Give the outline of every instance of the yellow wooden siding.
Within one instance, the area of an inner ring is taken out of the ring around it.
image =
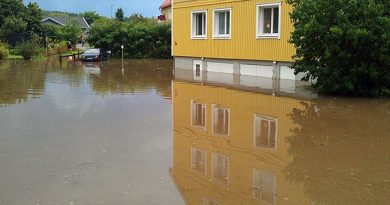
[[[262,38],[256,39],[256,31],[257,5],[260,4],[280,2],[280,1],[249,0],[229,1],[217,1],[213,0],[191,1],[175,0],[173,4],[173,14],[174,18],[173,25],[173,56],[198,57],[232,59],[255,60],[278,61],[291,62],[295,51],[293,45],[288,42],[293,27],[288,16],[293,8],[285,2],[281,2],[281,32],[280,39]],[[231,39],[212,39],[212,25],[213,9],[219,8],[232,8],[231,15],[232,22],[231,35]],[[197,10],[207,10],[207,40],[195,40],[191,39],[191,12]]]
[[[265,204],[253,198],[253,169],[273,173],[276,177],[276,204],[309,204],[302,187],[291,184],[287,181],[281,170],[293,160],[288,153],[289,144],[286,138],[292,135],[291,130],[297,127],[288,115],[292,113],[294,108],[302,108],[301,100],[287,97],[275,97],[271,95],[243,91],[193,83],[173,81],[173,113],[174,135],[174,162],[172,175],[187,204],[201,204],[204,197],[214,199],[222,204]],[[254,127],[254,114],[272,117],[278,119],[277,149],[273,150],[254,147],[253,133]],[[225,137],[212,135],[212,103],[230,109],[230,137]],[[229,181],[227,186],[222,185],[212,178],[212,153],[219,153],[229,157]],[[191,99],[199,103],[206,104],[206,130],[191,126]],[[191,169],[191,146],[206,151],[206,175]],[[288,201],[283,199],[287,197]]]

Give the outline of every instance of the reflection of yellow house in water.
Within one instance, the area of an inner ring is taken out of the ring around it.
[[[290,130],[295,127],[288,115],[295,108],[301,107],[300,100],[287,97],[276,97],[271,95],[244,91],[237,89],[174,80],[173,85],[173,113],[174,135],[174,160],[171,174],[178,188],[187,204],[202,204],[206,205],[229,204],[310,204],[303,194],[303,188],[288,183],[281,170],[293,160],[287,155],[288,144],[284,138],[291,135]]]

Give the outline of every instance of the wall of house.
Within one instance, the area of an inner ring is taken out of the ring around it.
[[[303,188],[289,183],[282,172],[283,168],[292,161],[287,152],[290,144],[285,139],[291,135],[291,130],[297,126],[292,121],[287,114],[292,112],[294,108],[300,108],[302,100],[285,97],[275,97],[270,95],[233,89],[225,89],[218,87],[174,80],[173,85],[173,113],[174,135],[174,158],[172,174],[178,188],[188,204],[201,204],[206,199],[214,200],[222,204],[266,204],[253,196],[253,173],[255,169],[274,175],[276,179],[275,187],[276,192],[274,204],[310,204],[305,197]],[[254,146],[254,114],[271,117],[277,119],[277,137],[275,149],[259,148]],[[230,109],[230,136],[217,136],[212,133],[212,104]],[[227,156],[229,160],[227,184],[222,184],[212,177],[212,152]],[[205,129],[197,127],[191,125],[191,104],[192,100],[206,105],[206,125]],[[192,169],[191,164],[191,147],[206,151],[206,173],[204,174]]]
[[[293,8],[284,1],[264,0],[184,0],[173,0],[173,14],[174,18],[173,27],[173,56],[215,58],[249,60],[256,60],[292,62],[292,57],[295,53],[295,49],[288,41],[293,28],[289,18],[289,13]],[[275,3],[281,1],[281,30],[280,39],[270,38],[262,38],[258,39],[256,34],[257,4],[266,3]],[[212,39],[212,25],[213,9],[219,8],[231,8],[232,22],[231,39]],[[207,10],[207,39],[191,39],[191,12],[198,10]]]
[[[172,9],[169,5],[169,7],[166,7],[162,9],[162,14],[165,15],[166,19],[168,20],[172,19]]]

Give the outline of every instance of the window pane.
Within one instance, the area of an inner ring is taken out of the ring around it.
[[[218,14],[218,19],[219,17],[218,22],[219,25],[218,30],[218,34],[223,35],[225,34],[225,12],[221,12],[219,13]]]
[[[227,157],[223,155],[217,154],[213,154],[213,177],[219,181],[225,184],[227,184],[228,180],[228,176],[229,162]]]
[[[261,117],[256,117],[255,122],[255,146],[258,147],[268,148],[275,149],[276,145],[276,138],[277,126],[276,121],[267,119],[259,118]]]
[[[277,34],[278,32],[279,34],[278,28],[279,30],[279,8],[277,7],[275,7],[273,11],[274,11],[273,26],[273,33]]]
[[[201,14],[196,14],[196,27],[197,27],[196,31],[196,35],[201,35],[202,33],[202,23]]]
[[[203,24],[202,22],[203,27],[203,31],[202,35],[206,35],[206,13],[203,13],[202,16]]]
[[[205,105],[201,104],[194,103],[192,106],[193,111],[192,112],[193,116],[192,117],[192,121],[193,125],[198,126],[205,127]]]
[[[230,34],[230,12],[226,12],[226,34]]]
[[[270,204],[275,204],[276,184],[276,176],[270,173],[264,172],[259,170],[255,170],[253,182],[254,188],[253,196],[256,198],[266,202]]]
[[[193,147],[191,152],[192,156],[192,169],[203,173],[206,173],[205,158],[205,152],[203,150],[199,150],[194,148]]]
[[[264,8],[263,11],[263,33],[271,33],[271,18],[272,8]]]

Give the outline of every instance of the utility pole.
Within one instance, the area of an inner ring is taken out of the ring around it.
[[[113,6],[115,5],[111,4],[111,19],[113,18],[113,14],[112,16],[113,10]]]

